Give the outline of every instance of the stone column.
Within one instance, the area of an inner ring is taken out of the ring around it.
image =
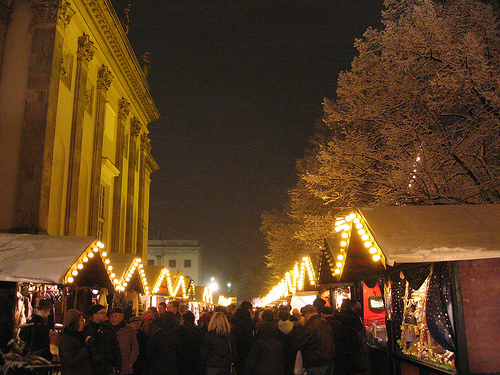
[[[15,229],[22,232],[41,233],[47,233],[51,177],[60,76],[64,30],[74,13],[66,2],[59,0],[35,0],[30,3],[34,14],[32,22],[32,45],[27,84],[26,101],[22,135],[21,154],[19,160],[18,187],[16,200],[15,219]]]
[[[112,225],[111,241],[110,246],[113,252],[123,252],[122,229],[122,213],[124,213],[122,207],[122,197],[124,189],[123,173],[125,152],[126,148],[126,134],[125,129],[126,121],[129,115],[131,107],[130,103],[124,98],[119,100],[118,114],[116,154],[116,166],[120,173],[115,179],[113,202]]]
[[[12,0],[0,0],[0,77],[1,77],[3,57],[4,55],[5,43],[6,37],[6,33],[10,19],[9,19],[11,12],[11,8]]]
[[[79,37],[78,42],[76,70],[73,107],[73,114],[71,128],[71,134],[69,154],[68,179],[67,183],[66,210],[64,229],[64,235],[76,235],[76,231],[78,212],[78,196],[80,176],[83,130],[83,124],[85,108],[86,88],[88,72],[88,64],[92,59],[96,49],[93,44],[89,39],[89,35],[84,35]]]
[[[148,216],[146,216],[147,209],[146,204],[146,199],[147,195],[145,190],[147,183],[146,179],[148,179],[151,172],[147,175],[146,164],[146,160],[151,149],[150,139],[148,138],[147,134],[141,134],[141,148],[139,170],[139,181],[138,204],[138,221],[137,228],[138,226],[137,241],[137,254],[142,258],[144,254],[143,253],[144,245],[147,240]]]
[[[133,117],[130,122],[130,133],[129,156],[127,191],[127,209],[126,216],[125,239],[125,252],[130,253],[137,253],[136,249],[134,245],[134,238],[136,238],[137,229],[137,225],[134,225],[135,201],[137,196],[135,189],[135,177],[138,166],[138,146],[141,124],[139,120],[135,117]]]
[[[100,192],[101,178],[102,154],[105,116],[106,100],[106,95],[112,81],[113,77],[111,73],[105,65],[98,70],[96,97],[96,109],[94,129],[93,156],[91,175],[89,210],[89,219],[88,236],[97,236],[98,224],[99,190]]]

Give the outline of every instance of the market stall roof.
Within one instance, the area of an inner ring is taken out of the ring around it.
[[[143,270],[142,259],[133,254],[125,253],[108,253],[107,256],[110,265],[115,276],[114,281],[117,286],[117,290],[126,291],[135,291],[141,294],[146,294],[149,289],[147,281]]]
[[[169,295],[169,283],[170,275],[169,271],[166,267],[160,266],[148,265],[144,265],[143,269],[149,286],[150,286],[150,292],[155,295]]]
[[[192,281],[190,277],[185,277],[180,273],[171,274],[171,277],[173,289],[169,291],[171,292],[171,297],[181,297],[185,299],[189,298],[189,293],[191,293],[191,286]]]
[[[94,237],[64,236],[21,234],[0,234],[0,281],[23,282],[29,282],[45,284],[68,284],[68,272],[74,268],[73,272],[76,272],[76,265],[87,252],[93,253],[92,249],[97,247],[98,240]],[[110,280],[102,261],[93,268],[94,272],[92,283],[98,284],[102,287],[112,287]],[[97,254],[96,258],[100,258]]]
[[[358,209],[378,245],[384,253],[387,264],[391,266],[397,263],[408,263],[431,262],[495,258],[500,258],[500,204],[483,204],[477,205],[401,206],[365,208]]]
[[[403,264],[495,258],[500,258],[500,204],[485,205],[393,206],[350,209],[346,216],[337,219],[332,235],[326,238],[319,269],[320,284],[329,284],[333,282],[351,282],[376,277],[388,267]]]
[[[213,304],[213,296],[210,290],[207,286],[195,286],[195,300],[199,302],[203,302],[211,304]]]

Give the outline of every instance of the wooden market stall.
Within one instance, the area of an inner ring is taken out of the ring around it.
[[[318,296],[317,291],[316,279],[314,262],[312,256],[305,256],[299,261],[295,262],[292,269],[286,273],[279,283],[262,299],[263,307],[272,304],[292,304],[292,301],[296,300],[296,305],[292,305],[292,307],[301,307],[308,303],[313,301]]]
[[[126,320],[133,316],[139,316],[143,314],[142,300],[150,294],[150,289],[141,259],[132,254],[122,253],[111,253],[107,255],[107,266],[112,273],[112,277],[116,292],[113,297],[112,307],[119,307],[124,311]]]
[[[37,301],[41,298],[50,298],[54,303],[54,309],[51,320],[52,324],[61,323],[66,309],[77,308],[85,314],[90,306],[101,298],[105,298],[115,291],[110,278],[111,271],[106,267],[106,254],[103,250],[104,245],[93,237],[59,236],[20,234],[0,234],[0,317],[1,329],[0,344],[3,348],[13,336],[17,337],[18,328],[32,313]]]
[[[500,372],[500,350],[496,343],[500,317],[497,307],[500,291],[500,205],[486,205],[414,206],[403,206],[351,209],[335,223],[335,234],[325,240],[318,272],[320,290],[328,289],[335,305],[335,295],[356,297],[362,304],[368,350],[368,374],[487,374]]]

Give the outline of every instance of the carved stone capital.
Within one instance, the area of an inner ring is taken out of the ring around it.
[[[70,3],[66,2],[67,1],[62,1],[60,9],[58,13],[58,25],[62,26],[64,28],[69,25],[70,22],[72,18],[76,12],[70,7]]]
[[[95,48],[92,41],[91,42],[88,35],[84,34],[78,38],[78,44],[77,59],[80,60],[84,61],[88,63],[92,60],[96,50],[96,46]]]
[[[122,119],[126,119],[129,115],[131,107],[131,105],[125,98],[121,98],[120,100],[119,98],[118,109],[118,118],[124,120]]]
[[[147,134],[143,133],[141,136],[141,150],[144,151],[149,152],[151,149],[151,142]]]
[[[31,8],[34,14],[33,24],[56,24],[64,28],[68,25],[71,19],[76,12],[72,10],[69,3],[63,0],[31,0]]]
[[[111,73],[106,66],[102,66],[98,71],[97,88],[97,89],[104,90],[106,93],[109,88],[111,84],[113,78],[114,78]]]
[[[130,120],[130,132],[131,136],[136,137],[138,137],[140,133],[141,128],[141,124],[138,118],[134,117]]]

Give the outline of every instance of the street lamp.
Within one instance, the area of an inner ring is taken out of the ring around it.
[[[215,281],[215,278],[213,277],[209,280],[211,280],[211,282],[208,287],[209,289],[212,293],[217,291],[218,289],[218,285]]]
[[[231,283],[227,283],[227,287],[229,292],[230,292],[232,284]]]

